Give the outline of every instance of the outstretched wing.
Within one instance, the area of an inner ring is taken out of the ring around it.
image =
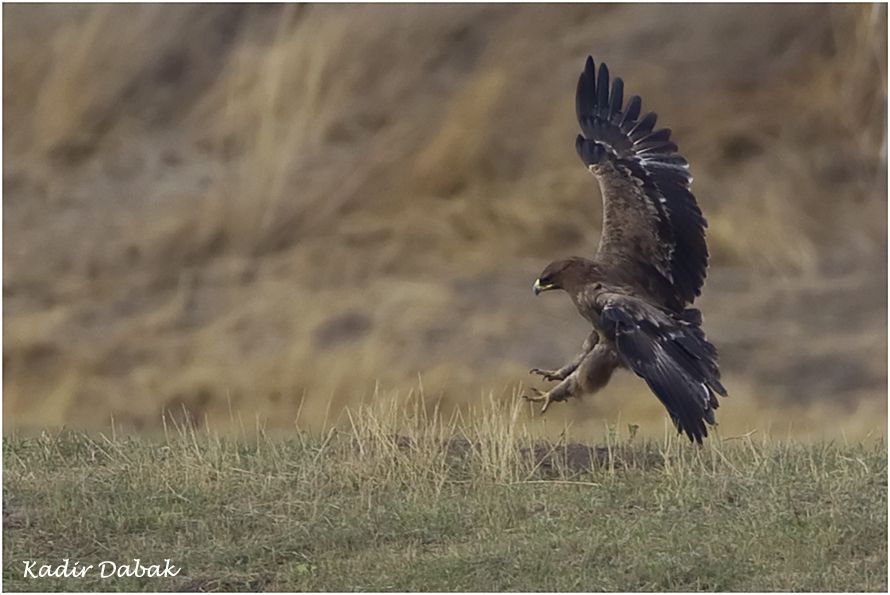
[[[716,348],[708,342],[701,328],[701,317],[698,310],[689,309],[678,315],[669,314],[635,297],[614,293],[600,295],[601,310],[601,325],[609,338],[613,340],[620,357],[625,364],[644,380],[667,409],[679,432],[685,432],[690,439],[701,443],[707,432],[705,423],[715,424],[714,411],[719,405],[715,394],[726,396],[726,390],[720,382]]]
[[[635,95],[623,106],[623,80],[615,77],[609,90],[609,71],[604,63],[596,73],[592,58],[588,57],[585,68],[579,79],[576,97],[576,111],[583,135],[577,136],[576,147],[584,163],[598,179],[604,203],[603,226],[598,257],[612,259],[634,267],[643,275],[659,274],[670,286],[681,305],[691,304],[700,293],[706,274],[708,254],[704,236],[705,220],[689,188],[692,180],[687,162],[677,151],[677,147],[670,139],[671,129],[655,129],[657,114],[649,113],[641,117],[641,99]]]

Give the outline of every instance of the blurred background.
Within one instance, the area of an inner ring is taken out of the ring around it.
[[[601,212],[598,188],[575,155],[574,90],[587,54],[603,62],[670,128],[695,177],[693,189],[708,219],[712,266],[700,304],[730,392],[717,414],[724,437],[755,430],[803,438],[885,436],[887,419],[887,20],[886,5],[371,5],[6,5],[3,9],[3,347],[4,429],[61,426],[157,431],[165,411],[223,428],[237,418],[272,428],[317,427],[349,406],[391,395],[419,394],[431,406],[468,412],[487,400],[509,400],[528,386],[544,386],[526,374],[530,366],[557,367],[576,352],[589,329],[564,294],[532,295],[531,284],[546,262],[565,255],[592,255],[598,242]],[[657,437],[665,431],[665,411],[640,380],[625,371],[596,396],[555,406],[544,421],[523,408],[522,420],[598,440],[606,424],[636,423]]]

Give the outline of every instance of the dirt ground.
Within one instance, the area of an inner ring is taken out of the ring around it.
[[[756,430],[805,437],[886,436],[887,332],[886,6],[873,5],[343,6],[5,5],[4,9],[3,317],[4,429],[52,426],[158,428],[165,411],[217,424],[321,425],[356,403],[421,390],[431,406],[467,412],[486,398],[508,399],[533,382],[528,368],[556,366],[573,354],[588,331],[564,295],[532,296],[531,283],[544,264],[563,255],[592,253],[598,240],[601,211],[598,189],[575,155],[574,85],[588,53],[601,60],[671,129],[696,178],[693,189],[710,224],[711,271],[700,302],[709,336],[719,348],[729,396],[717,412],[724,436]],[[640,380],[623,373],[601,394],[557,407],[546,421],[527,418],[552,433],[569,421],[578,437],[600,436],[605,424],[640,424],[644,433],[664,432],[664,411]]]

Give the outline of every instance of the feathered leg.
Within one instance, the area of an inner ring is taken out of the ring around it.
[[[543,402],[541,413],[545,413],[551,403],[566,400],[571,397],[577,397],[584,393],[593,393],[607,384],[613,372],[619,365],[619,360],[614,350],[603,344],[597,344],[583,357],[575,370],[549,391],[545,392],[533,388],[534,396],[524,395],[525,399],[531,402]]]
[[[584,359],[594,348],[597,345],[599,338],[597,331],[593,330],[585,340],[582,345],[582,351],[573,358],[568,364],[557,370],[545,370],[537,368],[532,368],[528,373],[539,375],[548,381],[563,381],[576,371]]]

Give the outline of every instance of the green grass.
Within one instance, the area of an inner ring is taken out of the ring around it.
[[[711,441],[702,449],[671,440],[659,444],[624,441],[602,449],[558,446],[526,450],[528,438],[515,435],[508,425],[478,425],[469,431],[441,424],[417,424],[396,441],[387,427],[362,414],[348,431],[332,431],[322,436],[260,437],[235,441],[180,428],[162,439],[112,438],[67,432],[4,439],[4,589],[9,590],[232,590],[521,591],[750,590],[885,591],[887,587],[887,459],[885,444],[787,444],[747,440]],[[183,569],[176,578],[23,579],[23,559],[59,565],[63,558],[94,564],[104,560],[162,563],[165,557]]]

